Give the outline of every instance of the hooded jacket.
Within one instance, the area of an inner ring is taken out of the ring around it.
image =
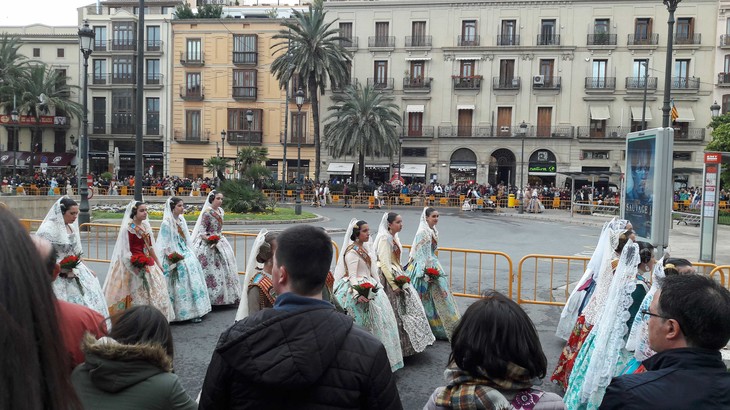
[[[381,410],[402,408],[385,349],[379,340],[362,328],[353,323],[353,319],[336,311],[330,303],[308,303],[305,298],[291,294],[282,294],[277,300],[277,307],[260,311],[238,322],[221,335],[207,372],[200,401],[200,409],[376,409]]]
[[[103,338],[98,341],[87,335],[84,341],[83,349],[86,355],[86,361],[77,367],[72,374],[72,382],[85,409],[104,410],[127,409],[147,410],[178,409],[192,410],[197,408],[197,404],[185,392],[176,375],[172,373],[172,360],[162,346],[149,344],[129,345],[121,344],[110,338]]]

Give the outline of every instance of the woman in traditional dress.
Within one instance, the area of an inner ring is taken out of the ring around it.
[[[272,280],[273,256],[276,249],[276,238],[277,234],[274,232],[269,232],[264,228],[259,232],[248,256],[245,278],[242,286],[239,307],[234,321],[238,321],[248,316],[265,308],[272,308],[275,302],[276,294],[273,287]]]
[[[166,281],[161,269],[161,264],[154,249],[154,240],[151,227],[147,219],[147,205],[143,202],[131,201],[126,208],[110,263],[110,269],[103,287],[105,297],[109,306],[109,314],[114,314],[134,306],[143,305],[152,305],[161,311],[170,322],[175,318],[168,291]],[[142,267],[134,264],[133,259],[140,264],[145,263]]]
[[[77,218],[79,213],[79,205],[72,199],[65,196],[56,201],[44,219],[37,232],[38,235],[50,241],[58,254],[59,262],[70,256],[75,256],[79,258],[79,264],[73,269],[62,269],[58,278],[54,281],[52,286],[56,297],[67,302],[85,306],[96,311],[104,317],[110,316],[101,286],[95,274],[81,261],[82,249]]]
[[[406,274],[410,277],[412,286],[418,291],[432,331],[435,337],[440,340],[449,340],[460,318],[459,310],[449,289],[447,276],[436,255],[438,244],[438,232],[435,227],[438,222],[439,214],[434,208],[425,207],[421,215],[419,226],[412,245]]]
[[[406,277],[401,266],[401,258],[402,246],[397,234],[402,230],[403,221],[401,216],[393,212],[388,212],[383,215],[375,241],[375,246],[378,258],[379,279],[390,302],[394,312],[398,327],[402,352],[404,357],[421,352],[429,345],[433,344],[435,338],[431,330],[421,302],[417,292],[410,283],[402,283],[395,279],[399,277]]]
[[[239,295],[240,291],[235,257],[231,245],[222,234],[224,218],[224,212],[222,208],[223,194],[213,190],[207,197],[192,234],[193,248],[203,269],[210,300],[212,305],[230,305],[239,303],[240,299]]]
[[[204,279],[202,268],[196,256],[190,248],[190,239],[186,221],[183,216],[184,210],[184,204],[182,199],[177,197],[170,197],[166,202],[163,215],[163,219],[155,246],[156,252],[162,260],[162,269],[167,281],[167,286],[175,316],[174,321],[183,321],[190,320],[194,323],[200,323],[204,315],[211,311],[211,306]],[[177,254],[183,258],[176,262],[170,260],[170,255]]]
[[[334,289],[336,299],[349,315],[353,317],[356,323],[366,328],[380,340],[385,347],[388,356],[392,372],[403,367],[403,359],[399,339],[397,323],[390,303],[378,279],[377,270],[376,255],[367,244],[369,237],[369,225],[365,222],[352,219],[345,236],[334,275],[335,282]],[[369,287],[374,288],[366,295],[358,291],[356,287],[364,288]]]

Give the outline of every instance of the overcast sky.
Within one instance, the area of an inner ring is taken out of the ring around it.
[[[0,26],[21,26],[38,23],[55,26],[78,26],[78,21],[77,8],[88,4],[92,4],[95,0],[19,0],[21,1],[5,0],[0,10]]]

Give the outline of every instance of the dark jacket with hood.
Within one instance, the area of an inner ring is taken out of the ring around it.
[[[402,408],[385,349],[379,340],[362,328],[354,324],[352,318],[338,312],[328,303],[286,293],[278,297],[275,308],[262,310],[238,322],[221,335],[207,372],[200,401],[200,409],[376,409],[381,410]]]
[[[121,344],[109,338],[103,338],[98,341],[87,335],[83,348],[86,360],[73,371],[72,383],[85,409],[104,410],[126,409],[145,410],[179,409],[192,410],[197,408],[196,402],[185,392],[176,375],[172,373],[172,360],[162,346],[148,344],[132,345]]]
[[[730,376],[719,351],[699,348],[677,348],[661,352],[642,362],[648,372],[621,376],[613,379],[607,390],[600,408],[602,410],[619,409],[635,409],[639,410],[654,409],[730,409]]]

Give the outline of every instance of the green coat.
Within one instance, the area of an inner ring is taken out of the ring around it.
[[[83,348],[87,359],[72,372],[72,382],[85,409],[104,410],[126,409],[147,410],[179,409],[190,410],[197,409],[197,404],[184,390],[177,376],[172,371],[172,360],[160,345],[122,345],[110,338],[103,338],[97,341],[87,336]]]

